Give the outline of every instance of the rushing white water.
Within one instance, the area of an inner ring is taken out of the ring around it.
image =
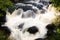
[[[16,6],[17,9],[18,5],[21,6],[31,6],[33,7],[31,8],[35,10],[36,8],[36,11],[35,12],[32,10],[29,10],[25,11],[21,8],[19,8],[16,10],[11,14],[7,11],[6,18],[7,22],[3,25],[6,26],[11,30],[11,34],[10,35],[9,40],[34,40],[38,38],[46,38],[46,36],[44,35],[46,35],[48,30],[46,28],[47,25],[52,23],[54,18],[55,18],[55,11],[53,7],[51,6],[50,6],[49,2],[43,4],[43,3],[39,1],[41,0],[32,0],[34,1],[30,0],[29,3],[30,1],[30,5],[27,1],[28,4],[21,3],[17,3]],[[28,28],[33,27],[31,26],[36,26],[39,30],[40,31],[35,34],[29,34],[31,33],[27,32]],[[24,23],[23,28],[22,28],[17,27],[21,24]],[[43,5],[42,9],[39,9],[40,6],[38,8],[38,4],[39,5]],[[34,2],[36,5],[35,7],[33,4]],[[43,0],[46,1],[50,1],[48,0]],[[31,5],[31,3],[32,3],[32,4]],[[48,4],[47,5],[47,3],[48,3]],[[45,6],[45,4],[46,4],[46,5]],[[48,8],[47,9],[47,7],[48,7]],[[29,9],[30,9],[30,8],[29,7]],[[43,12],[43,13],[42,14],[42,12]],[[22,17],[22,15],[23,15],[23,16]]]

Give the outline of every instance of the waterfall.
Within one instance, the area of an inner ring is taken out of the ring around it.
[[[15,9],[12,13],[11,10],[8,9],[6,16],[6,20],[7,20],[5,24],[2,26],[7,26],[11,31],[11,33],[9,37],[9,40],[34,40],[38,38],[42,38],[42,39],[46,38],[45,34],[46,35],[48,30],[46,28],[47,25],[52,23],[54,18],[55,18],[55,11],[54,6],[53,8],[50,2],[50,0],[23,0],[25,1],[21,3],[17,3],[14,5]],[[32,27],[33,26],[37,26],[37,27],[39,30],[40,31],[35,34],[31,34],[27,32],[28,28]],[[11,11],[12,14],[10,14]],[[9,11],[9,12],[8,13],[8,11]]]

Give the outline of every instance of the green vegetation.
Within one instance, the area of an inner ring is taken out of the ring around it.
[[[13,3],[9,0],[0,0],[0,15],[1,17],[3,13],[5,13],[8,7],[12,7],[13,5]]]
[[[60,16],[57,16],[56,20],[55,18],[55,23],[53,23],[57,26],[56,31],[56,35],[54,36],[54,40],[60,40]],[[60,12],[60,0],[52,0],[52,3],[53,5],[57,10],[58,11]]]
[[[54,36],[56,37],[56,40],[60,40],[60,16],[56,16],[58,17],[55,19],[55,25],[57,26],[56,33],[58,35]]]
[[[60,0],[52,0],[53,4],[53,6],[57,8],[58,11],[60,11]]]
[[[57,26],[56,33],[55,40],[60,40],[60,16],[57,16],[56,20],[55,18],[55,25]],[[52,0],[53,3],[52,3],[55,8],[60,12],[60,0]]]
[[[7,8],[13,6],[10,0],[0,0],[0,10],[5,11],[6,11]]]

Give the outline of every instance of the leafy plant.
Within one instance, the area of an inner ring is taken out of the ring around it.
[[[9,0],[0,0],[0,16],[2,16],[6,11],[8,7],[13,7],[13,3]],[[2,11],[3,11],[3,12],[2,13]]]
[[[60,11],[60,0],[52,0],[53,6],[57,8],[58,11]]]
[[[9,7],[12,7],[13,6],[11,1],[9,0],[0,0],[0,9],[3,11],[7,11],[5,10]]]

